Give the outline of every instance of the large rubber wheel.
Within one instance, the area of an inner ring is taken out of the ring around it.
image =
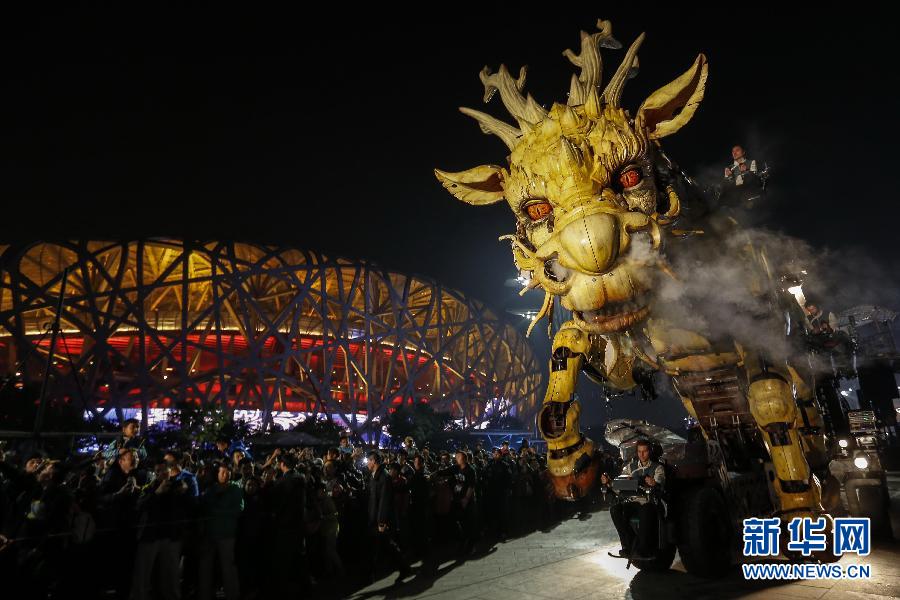
[[[870,518],[871,524],[871,536],[877,539],[890,539],[892,535],[891,531],[890,518],[888,510],[889,504],[889,497],[887,493],[886,483],[884,486],[876,487],[860,487],[858,493],[861,516]]]
[[[836,562],[840,560],[840,556],[835,556],[833,549],[833,541],[834,521],[831,515],[824,513],[819,516],[826,519],[826,527],[824,531],[826,543],[826,549],[823,551],[813,551],[810,556],[804,556],[800,550],[788,550],[787,546],[790,540],[790,531],[788,525],[792,519],[790,514],[783,516],[781,524],[780,553],[792,563],[812,563],[816,562],[824,564]],[[796,516],[812,516],[798,514]]]
[[[731,565],[731,550],[732,528],[723,497],[716,489],[709,487],[698,487],[687,492],[679,514],[678,549],[684,568],[693,575],[706,578],[724,577]]]
[[[676,546],[670,543],[666,548],[658,549],[655,558],[651,560],[635,560],[631,562],[635,567],[641,570],[652,571],[665,571],[670,568],[674,560],[676,552]]]
[[[821,480],[821,502],[825,511],[835,517],[844,516],[848,513],[843,505],[841,498],[841,484],[833,475],[829,475]]]

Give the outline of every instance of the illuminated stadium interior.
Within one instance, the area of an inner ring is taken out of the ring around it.
[[[88,241],[1,247],[0,326],[0,369],[26,382],[41,381],[51,345],[50,326],[55,319],[65,278],[60,333],[53,348],[53,368],[48,397],[54,401],[82,402],[99,416],[180,406],[187,403],[256,412],[266,417],[276,414],[329,415],[356,431],[371,428],[394,406],[424,400],[468,426],[478,426],[493,414],[533,415],[540,385],[540,370],[525,337],[478,302],[428,279],[389,272],[369,262],[330,258],[304,250],[234,243],[152,240],[127,242]]]

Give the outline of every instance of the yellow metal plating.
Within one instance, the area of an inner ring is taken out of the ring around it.
[[[580,53],[568,50],[563,54],[582,71],[573,75],[567,103],[544,108],[529,95],[523,95],[525,68],[514,78],[504,65],[495,74],[487,67],[480,73],[487,101],[497,92],[517,125],[510,125],[482,112],[466,108],[461,112],[476,119],[484,132],[498,136],[510,150],[508,167],[484,165],[456,173],[434,170],[439,182],[458,199],[474,206],[506,201],[517,220],[516,234],[500,238],[510,240],[515,266],[528,277],[527,289],[543,289],[546,298],[536,320],[551,314],[555,299],[574,316],[554,337],[550,380],[538,423],[551,451],[548,462],[551,473],[564,484],[554,483],[558,495],[568,497],[584,492],[583,483],[572,483],[576,462],[594,447],[578,430],[579,405],[573,397],[579,373],[586,362],[610,384],[626,390],[636,385],[631,372],[636,363],[650,365],[676,377],[723,368],[740,369],[749,383],[747,403],[771,455],[778,478],[779,511],[821,512],[818,486],[806,457],[821,444],[821,436],[800,433],[802,418],[794,396],[810,397],[801,376],[785,365],[778,369],[749,360],[736,340],[737,351],[716,349],[703,335],[653,317],[653,294],[661,277],[674,277],[661,252],[666,243],[697,232],[669,229],[680,214],[682,202],[672,185],[658,191],[653,167],[660,154],[659,140],[676,132],[692,118],[703,97],[707,78],[707,60],[701,53],[684,74],[651,94],[633,116],[619,104],[625,83],[637,72],[637,52],[644,38],[643,34],[631,45],[623,61],[601,92],[602,61],[599,47],[617,47],[610,22],[600,20],[595,33],[582,32]],[[806,408],[809,420],[822,422],[814,408]],[[696,415],[691,399],[682,397],[689,414]],[[660,197],[667,199],[667,205],[656,206]]]

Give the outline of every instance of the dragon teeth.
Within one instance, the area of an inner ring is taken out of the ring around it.
[[[629,324],[634,322],[638,312],[644,309],[640,302],[633,300],[628,301],[611,303],[594,310],[580,312],[580,318],[588,322],[596,322],[618,317]]]

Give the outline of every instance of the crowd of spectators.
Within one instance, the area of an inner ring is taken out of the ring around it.
[[[455,452],[434,451],[409,439],[396,450],[371,450],[354,446],[344,437],[336,447],[249,448],[232,440],[219,440],[214,448],[152,448],[139,436],[139,424],[131,419],[123,424],[121,436],[94,455],[75,455],[58,459],[45,456],[0,456],[0,579],[15,583],[18,598],[194,598],[208,600],[223,592],[227,600],[247,598],[338,596],[388,573],[396,573],[400,585],[411,573],[409,564],[423,560],[421,569],[436,568],[437,551],[450,552],[460,560],[471,554],[479,540],[498,541],[553,522],[555,509],[544,484],[545,458],[523,442],[522,447],[462,448]]]

